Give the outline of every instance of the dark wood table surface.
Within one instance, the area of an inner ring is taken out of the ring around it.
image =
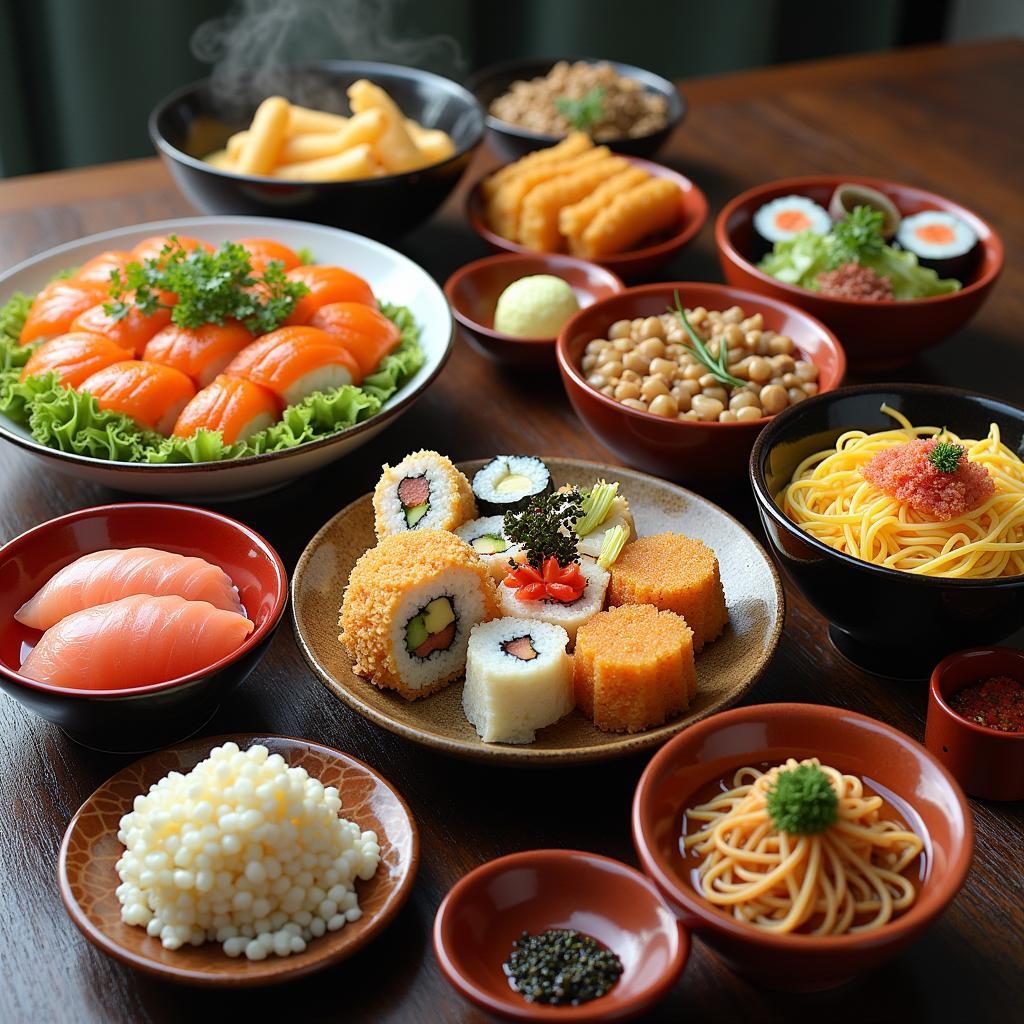
[[[436,965],[429,940],[434,912],[445,892],[465,872],[498,855],[538,847],[581,848],[636,863],[629,832],[630,797],[647,757],[588,767],[530,771],[465,764],[406,742],[360,718],[329,693],[306,666],[285,621],[261,665],[207,726],[208,735],[267,731],[305,737],[340,747],[376,767],[404,794],[419,822],[423,857],[413,897],[386,932],[351,960],[308,980],[268,991],[225,993],[174,987],[135,973],[94,950],[65,916],[55,885],[56,854],[67,822],[89,792],[130,759],[86,750],[6,696],[0,700],[0,1022],[99,1021],[130,1024],[246,1014],[314,1020],[439,1022],[486,1020],[447,985]],[[898,375],[906,379],[946,383],[1019,400],[1024,389],[1024,181],[1024,133],[1011,125],[1024,105],[1024,42],[1006,42],[857,57],[684,82],[690,113],[660,157],[688,174],[707,192],[714,213],[736,192],[767,179],[806,173],[848,171],[911,182],[960,200],[997,226],[1006,244],[1006,271],[975,322]],[[859,1021],[1020,1020],[1024,1001],[1024,814],[1021,806],[973,802],[979,845],[965,889],[930,933],[891,964],[836,991],[801,998],[758,990],[733,974],[697,941],[679,984],[650,1021],[829,1019]],[[381,465],[425,444],[463,460],[513,450],[615,462],[580,426],[555,377],[514,375],[480,357],[459,338],[448,368],[413,410],[352,456],[271,496],[223,508],[266,534],[290,567],[323,521],[372,486]],[[0,270],[55,244],[108,229],[192,212],[155,159],[0,182]],[[796,700],[839,705],[880,718],[921,740],[926,706],[924,685],[899,685],[866,675],[842,660],[828,643],[824,619],[787,584],[788,618],[780,649],[750,701]],[[59,514],[122,497],[45,471],[29,456],[6,444],[0,448],[0,541]],[[439,279],[485,250],[461,219],[461,189],[439,216],[399,246]],[[720,280],[710,226],[659,278]],[[720,501],[761,535],[745,480]],[[481,152],[470,178],[490,159]]]

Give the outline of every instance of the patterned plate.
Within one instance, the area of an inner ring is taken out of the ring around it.
[[[778,643],[784,618],[784,593],[772,562],[750,532],[715,504],[685,489],[633,470],[569,459],[544,458],[556,487],[567,483],[590,484],[601,477],[618,482],[629,501],[641,536],[672,530],[703,540],[716,550],[730,618],[728,629],[697,657],[698,695],[685,714],[661,726],[631,735],[602,732],[577,711],[539,732],[532,745],[483,744],[463,713],[460,683],[413,703],[390,691],[382,691],[352,672],[351,661],[339,641],[337,623],[343,592],[355,561],[374,543],[372,497],[367,494],[342,510],[319,531],[302,553],[292,578],[292,607],[298,643],[311,666],[328,689],[366,718],[413,741],[460,756],[501,762],[545,764],[603,760],[658,746],[690,724],[738,702],[760,678]],[[478,460],[459,465],[471,477],[484,463]]]
[[[272,984],[312,973],[345,958],[366,944],[391,921],[411,891],[419,860],[418,834],[407,805],[395,790],[365,764],[337,750],[304,740],[276,736],[244,735],[190,740],[150,755],[118,772],[90,796],[69,823],[59,852],[58,877],[62,900],[73,922],[93,944],[106,953],[137,969],[178,982],[211,987],[241,987]],[[170,771],[187,772],[208,754],[211,748],[230,739],[244,749],[258,742],[283,757],[289,766],[300,766],[325,785],[339,788],[343,816],[378,834],[382,860],[372,880],[357,882],[356,889],[363,915],[359,920],[310,941],[304,953],[255,961],[225,956],[218,942],[168,951],[142,928],[122,923],[115,887],[120,883],[114,867],[124,849],[116,837],[121,817],[132,808],[133,800]]]

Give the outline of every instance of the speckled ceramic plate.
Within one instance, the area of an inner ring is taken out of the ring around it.
[[[726,632],[697,656],[698,695],[686,713],[665,725],[632,735],[602,732],[577,711],[539,732],[532,745],[483,744],[462,711],[460,683],[412,703],[353,674],[349,657],[339,641],[337,622],[344,589],[356,559],[375,543],[371,495],[365,495],[342,510],[315,535],[300,558],[292,579],[292,606],[298,643],[309,663],[328,689],[366,718],[410,740],[460,756],[504,762],[544,764],[603,760],[658,746],[687,726],[738,702],[756,683],[777,646],[784,618],[784,598],[779,578],[766,552],[740,523],[706,499],[675,485],[632,470],[569,459],[545,458],[556,487],[566,483],[589,484],[600,477],[619,481],[634,514],[639,535],[673,531],[704,540],[717,553],[730,619]],[[478,461],[459,464],[469,477],[485,463]]]
[[[58,878],[62,900],[73,922],[96,947],[130,966],[172,981],[207,987],[248,987],[282,982],[320,970],[354,953],[383,929],[403,905],[412,887],[419,860],[418,833],[406,803],[390,785],[363,763],[340,751],[304,740],[278,736],[244,735],[191,740],[152,754],[118,772],[93,793],[71,820],[60,848]],[[356,882],[362,918],[310,942],[303,953],[257,961],[226,957],[218,943],[169,951],[142,928],[123,924],[115,888],[120,883],[114,866],[124,849],[116,838],[120,818],[132,808],[133,800],[170,771],[188,771],[207,755],[211,747],[233,739],[243,750],[258,742],[281,755],[290,766],[300,766],[326,786],[338,787],[344,816],[377,833],[381,848],[381,862],[372,880]]]

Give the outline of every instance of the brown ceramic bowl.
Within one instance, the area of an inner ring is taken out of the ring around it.
[[[938,664],[931,676],[925,738],[926,746],[945,766],[971,796],[987,800],[1006,801],[1024,800],[1024,731],[1006,732],[988,728],[964,718],[951,708],[950,701],[956,693],[965,687],[995,676],[1006,676],[1024,683],[1024,651],[1003,647],[965,649],[949,656]]]
[[[725,423],[670,419],[628,407],[588,385],[580,366],[587,342],[604,337],[615,320],[658,315],[673,305],[676,292],[685,308],[700,306],[720,310],[739,304],[749,316],[761,312],[767,328],[791,336],[801,355],[819,367],[819,392],[835,390],[844,378],[846,363],[844,352],[835,335],[810,315],[783,301],[725,285],[696,282],[668,282],[633,287],[582,310],[565,325],[558,340],[556,352],[563,382],[575,411],[597,439],[626,463],[653,474],[699,487],[723,488],[741,483],[746,474],[746,463],[755,439],[770,417],[745,422]]]
[[[517,1021],[620,1021],[638,1016],[668,994],[684,967],[689,951],[689,935],[666,908],[653,884],[636,870],[618,861],[586,852],[554,849],[522,852],[495,859],[471,871],[452,887],[437,911],[433,932],[434,953],[446,978],[463,996],[494,1015]],[[574,929],[594,937],[622,960],[623,973],[608,994],[577,1006],[555,1006],[528,1002],[511,988],[502,966],[523,930],[535,934],[550,929]]]
[[[641,167],[654,177],[665,177],[677,182],[681,189],[680,216],[677,227],[650,243],[635,249],[602,257],[594,261],[626,279],[636,279],[647,275],[670,260],[697,236],[708,217],[708,204],[705,195],[689,178],[665,166],[636,157],[626,156],[629,162]],[[495,250],[516,253],[532,252],[524,246],[498,235],[486,223],[482,190],[482,178],[474,184],[467,196],[466,205],[467,217],[474,231]]]
[[[642,866],[685,923],[742,974],[768,987],[807,990],[830,987],[885,962],[921,934],[940,915],[961,888],[970,865],[975,835],[967,800],[950,774],[924,747],[897,730],[865,716],[834,707],[781,703],[736,708],[694,725],[669,742],[654,756],[641,778],[633,800],[633,836]],[[703,789],[745,765],[776,764],[791,756],[800,759],[814,756],[844,772],[861,775],[869,786],[901,805],[911,827],[925,840],[927,870],[916,902],[907,912],[874,931],[838,936],[769,933],[737,921],[709,904],[695,891],[690,873],[696,862],[682,859],[679,849],[683,813]]]
[[[419,861],[419,838],[410,810],[400,795],[367,765],[340,751],[305,740],[279,736],[245,735],[197,739],[150,755],[115,774],[90,796],[69,823],[60,849],[57,872],[62,901],[75,926],[100,950],[135,969],[170,981],[204,987],[238,988],[274,984],[310,974],[340,961],[360,949],[388,925],[401,908],[412,889]],[[143,928],[123,923],[115,890],[119,882],[115,865],[124,849],[116,837],[121,817],[132,809],[133,799],[171,771],[188,772],[216,746],[232,739],[243,749],[257,743],[282,756],[289,766],[300,766],[326,786],[338,787],[344,816],[377,833],[382,857],[373,879],[357,882],[356,889],[363,917],[310,942],[304,952],[286,957],[271,956],[261,962],[226,956],[218,942],[167,950]]]
[[[908,185],[856,175],[820,175],[779,180],[750,189],[731,200],[718,215],[715,225],[715,240],[723,273],[728,283],[791,302],[827,324],[844,343],[852,368],[858,371],[888,370],[905,365],[921,352],[962,328],[982,306],[1002,269],[1004,257],[1003,243],[991,226],[967,208],[933,193]],[[980,259],[960,292],[908,301],[876,301],[832,298],[780,281],[758,269],[752,224],[755,211],[773,199],[793,194],[807,196],[826,208],[836,187],[845,181],[870,186],[888,196],[904,217],[926,210],[941,210],[952,214],[969,224],[979,237]]]
[[[478,351],[500,362],[515,366],[538,368],[555,367],[555,337],[521,337],[507,334],[494,329],[494,314],[499,297],[510,284],[525,276],[548,274],[564,279],[571,286],[581,308],[585,308],[597,301],[622,291],[625,286],[617,274],[595,263],[562,254],[532,253],[512,253],[491,256],[467,264],[455,271],[447,280],[444,290],[454,316],[465,336]]]

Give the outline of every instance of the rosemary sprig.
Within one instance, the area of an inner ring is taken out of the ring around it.
[[[689,322],[677,291],[674,294],[675,302],[675,309],[670,311],[678,315],[692,344],[687,347],[694,356],[720,384],[735,387],[744,387],[748,382],[729,373],[727,367],[728,347],[723,337],[719,341],[718,357],[713,356]]]

